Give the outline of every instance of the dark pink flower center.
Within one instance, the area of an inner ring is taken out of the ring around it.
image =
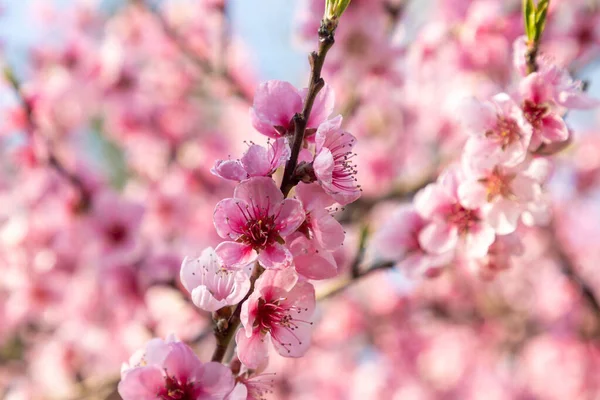
[[[507,147],[513,143],[518,141],[521,137],[521,132],[520,128],[518,124],[514,119],[501,116],[498,116],[496,126],[492,129],[488,130],[485,135],[489,139],[493,140],[501,146],[503,150]]]
[[[124,224],[117,222],[108,227],[105,232],[106,237],[110,243],[117,245],[124,241],[128,235],[127,228]]]
[[[157,395],[158,399],[165,400],[194,400],[197,396],[194,389],[194,382],[182,382],[174,377],[168,376],[165,379],[165,387],[161,388],[160,392]]]
[[[540,129],[542,122],[542,118],[548,114],[549,110],[548,105],[544,104],[538,104],[530,100],[525,100],[523,103],[522,108],[524,115],[526,119],[532,126],[536,130]]]
[[[263,249],[269,245],[279,240],[279,236],[274,216],[267,216],[256,220],[257,219],[248,220],[246,224],[242,229],[242,236],[238,239],[242,242],[250,245],[255,249]]]
[[[448,223],[457,227],[459,234],[464,234],[468,233],[471,229],[479,223],[480,219],[478,214],[476,210],[471,210],[465,208],[461,205],[457,203],[452,206],[450,211],[448,214],[447,219]]]
[[[294,343],[283,343],[277,332],[281,329],[288,330],[300,345],[303,342],[293,332],[298,329],[300,323],[308,324],[312,325],[312,322],[306,321],[294,317],[305,311],[309,310],[305,308],[298,308],[294,306],[283,307],[280,300],[271,301],[267,301],[262,298],[259,300],[253,328],[258,329],[263,333],[270,332],[273,340],[279,343],[286,349]]]

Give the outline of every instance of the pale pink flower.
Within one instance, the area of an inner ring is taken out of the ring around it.
[[[304,100],[307,93],[307,89],[299,90],[289,83],[281,81],[268,81],[260,85],[255,94],[254,103],[251,112],[252,124],[257,131],[269,137],[278,138],[293,132],[294,128],[293,119],[295,114],[302,112]],[[333,91],[326,85],[317,96],[307,124],[306,137],[311,136],[318,127],[322,123],[329,117],[333,110],[335,99]]]
[[[526,119],[533,126],[533,136],[531,147],[534,151],[542,144],[566,141],[569,137],[569,131],[562,116],[567,108],[589,108],[599,105],[597,101],[586,96],[582,91],[579,84],[573,81],[566,72],[555,66],[546,65],[537,72],[531,73],[521,81],[519,88],[521,99],[521,106]]]
[[[239,360],[249,368],[255,368],[264,363],[268,355],[268,345],[271,341],[279,354],[285,357],[300,357],[305,354],[310,345],[310,338],[312,327],[310,320],[315,308],[315,294],[314,287],[308,282],[298,280],[298,276],[293,269],[289,268],[281,271],[268,270],[257,280],[255,290],[248,300],[242,305],[241,318],[243,329],[239,330],[236,336],[237,352]]]
[[[491,102],[481,102],[475,99],[468,100],[463,103],[460,111],[463,123],[470,135],[464,149],[465,157],[469,157],[474,164],[491,165],[501,163],[511,167],[523,161],[526,157],[532,134],[532,128],[525,118],[519,106],[504,92],[493,97]]]
[[[356,172],[355,167],[351,162],[353,155],[351,152],[356,142],[355,137],[349,133],[341,129],[342,117],[339,116],[320,125],[317,131],[315,140],[316,146],[316,155],[313,163],[314,171],[317,181],[329,195],[342,205],[346,205],[360,198],[361,190],[355,177]]]
[[[231,392],[234,382],[231,372],[226,366],[216,362],[202,363],[188,346],[172,338],[166,340],[156,339],[151,340],[144,349],[137,352],[132,356],[129,362],[123,365],[121,373],[121,381],[118,387],[118,391],[123,400],[153,400],[158,399],[171,400],[182,399],[205,400],[222,400]]]
[[[537,171],[543,169],[539,164],[548,162],[543,159],[539,159],[534,163],[528,162],[522,163],[514,167],[506,167],[502,165],[479,167],[464,167],[465,179],[460,184],[458,191],[461,204],[473,209],[481,209],[483,217],[494,229],[497,235],[505,235],[515,231],[523,212],[527,210],[530,203],[536,201],[541,201],[540,197],[542,192],[541,184],[546,174],[536,175]],[[470,161],[466,159],[465,164]],[[537,167],[529,169],[530,166]]]
[[[218,160],[210,171],[215,175],[225,179],[237,181],[242,181],[251,177],[260,176],[270,177],[277,169],[285,164],[290,156],[290,148],[287,138],[280,138],[272,142],[267,143],[268,149],[253,143],[239,160]]]
[[[284,245],[284,238],[298,229],[305,218],[301,202],[295,199],[285,199],[282,193],[271,178],[263,177],[254,177],[242,182],[236,187],[233,198],[224,199],[216,205],[214,216],[214,224],[218,233],[222,238],[231,239],[218,245],[215,251],[222,260],[227,268],[239,268],[258,260],[266,268],[284,268],[292,264],[292,256],[290,252]]]
[[[206,311],[213,312],[225,307],[239,303],[250,289],[250,281],[248,276],[245,271],[233,271],[225,269],[213,249],[209,247],[203,251],[200,257],[195,259],[185,258],[181,264],[180,278],[183,285],[186,289],[191,294],[193,303],[198,307]]]
[[[414,201],[415,208],[420,216],[429,221],[419,234],[419,243],[426,251],[436,254],[441,254],[457,248],[460,239],[462,239],[467,257],[483,257],[487,252],[495,237],[494,229],[484,220],[481,211],[476,208],[469,208],[459,202],[458,188],[463,179],[461,170],[456,166],[450,166],[436,183],[430,184],[416,194]]]
[[[434,254],[427,251],[419,244],[419,235],[422,229],[429,223],[421,217],[415,210],[412,204],[405,204],[398,207],[394,213],[386,220],[374,237],[374,245],[379,256],[385,259],[397,261],[396,267],[410,275],[422,274],[428,276],[436,276],[442,268],[452,261],[453,256],[450,252]]]

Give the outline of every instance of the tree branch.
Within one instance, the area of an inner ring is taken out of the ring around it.
[[[324,86],[325,83],[321,75],[326,56],[328,52],[335,43],[334,36],[335,28],[331,22],[323,20],[318,32],[319,42],[319,47],[317,52],[312,52],[309,57],[309,61],[311,66],[311,75],[309,83],[308,91],[302,112],[297,114],[293,117],[294,125],[294,132],[292,144],[290,160],[286,163],[283,177],[281,185],[281,190],[286,197],[297,182],[294,182],[294,176],[300,151],[304,141],[304,137],[308,121],[317,95]]]

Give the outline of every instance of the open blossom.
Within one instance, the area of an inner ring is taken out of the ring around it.
[[[315,294],[314,287],[308,282],[298,280],[298,276],[293,269],[289,268],[281,271],[268,270],[257,280],[255,290],[247,301],[242,305],[241,318],[243,329],[239,330],[236,336],[237,352],[239,360],[249,368],[255,368],[262,364],[268,356],[268,346],[271,341],[278,353],[285,357],[300,357],[305,354],[309,347],[312,324],[310,320],[315,308]]]
[[[490,102],[481,102],[475,99],[465,101],[461,109],[461,116],[470,136],[465,146],[464,151],[465,156],[471,158],[473,163],[486,165],[502,163],[508,166],[513,166],[525,160],[532,135],[532,128],[525,118],[521,109],[506,93],[496,94]]]
[[[287,138],[278,138],[273,143],[267,142],[268,149],[260,145],[252,144],[239,160],[218,160],[210,171],[215,175],[225,179],[237,181],[242,181],[251,177],[260,176],[271,176],[278,168],[286,163],[290,156],[290,148]]]
[[[317,131],[315,140],[316,146],[316,155],[313,163],[314,171],[317,181],[329,195],[342,205],[345,205],[355,201],[360,197],[361,191],[359,186],[355,177],[356,172],[355,167],[351,162],[352,154],[351,152],[356,142],[355,137],[349,133],[341,129],[342,117],[339,116],[322,124]]]
[[[292,261],[292,255],[284,244],[284,238],[298,229],[304,220],[305,216],[301,203],[295,199],[285,199],[282,193],[271,178],[263,177],[254,177],[242,182],[236,187],[233,198],[224,199],[216,205],[214,216],[214,222],[217,232],[222,238],[231,239],[218,245],[215,250],[217,254],[228,268],[239,268],[257,260],[266,268],[284,268],[290,265]]]
[[[293,116],[303,110],[303,104],[307,94],[307,89],[299,90],[288,82],[272,80],[261,84],[256,91],[254,102],[251,112],[252,124],[257,131],[271,138],[278,138],[294,131]],[[315,131],[331,114],[333,110],[335,99],[333,91],[326,85],[317,96],[307,124],[306,137],[310,137]]]
[[[191,295],[193,303],[198,307],[206,311],[213,312],[218,310],[224,307],[236,304],[242,300],[250,288],[250,281],[248,276],[245,271],[233,271],[225,269],[221,264],[219,259],[212,248],[209,247],[203,251],[200,257],[196,259],[185,258],[182,263],[180,274],[180,278],[183,285]]]
[[[427,276],[436,276],[444,266],[448,265],[452,260],[453,256],[451,252],[436,254],[427,251],[419,244],[419,235],[421,231],[428,223],[415,210],[411,204],[406,204],[397,208],[395,212],[387,219],[374,238],[374,242],[377,252],[382,258],[397,261],[396,267],[409,275],[423,274]]]
[[[419,244],[427,251],[436,254],[441,254],[454,249],[459,245],[459,239],[463,242],[465,254],[469,257],[483,257],[487,252],[495,237],[494,229],[484,220],[481,210],[477,208],[470,208],[462,204],[459,199],[458,188],[463,179],[462,172],[458,166],[454,165],[446,170],[436,183],[430,184],[416,194],[414,201],[415,208],[422,218],[429,221],[419,234]]]
[[[542,191],[541,184],[547,175],[548,165],[547,161],[543,159],[525,162],[513,167],[507,167],[500,165],[482,167],[464,168],[466,178],[460,184],[458,191],[461,204],[474,209],[480,209],[486,221],[493,227],[497,234],[504,235],[514,232],[522,215],[534,201],[542,201],[541,196]]]
[[[542,144],[566,141],[569,137],[569,131],[563,117],[566,109],[583,109],[597,106],[598,102],[583,93],[580,86],[569,77],[567,72],[562,70],[555,66],[542,64],[539,71],[530,74],[521,81],[519,87],[519,93],[521,97],[521,106],[527,121],[533,126],[533,139],[530,147],[535,150]]]
[[[118,387],[119,395],[125,400],[180,400],[184,399],[197,400],[223,400],[233,389],[234,382],[230,369],[217,362],[202,363],[188,346],[171,337],[164,341],[160,339],[154,339],[149,342],[144,349],[137,352],[132,356],[129,362],[123,365],[121,373],[121,381]]]

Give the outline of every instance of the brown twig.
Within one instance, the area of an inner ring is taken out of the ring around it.
[[[241,323],[240,317],[242,304],[248,299],[254,290],[255,282],[264,270],[257,261],[254,267],[250,280],[251,285],[249,290],[245,297],[237,305],[233,313],[226,322],[217,322],[215,329],[215,336],[217,343],[211,361],[222,362],[225,355]]]
[[[311,75],[309,83],[308,91],[302,112],[297,114],[293,117],[294,129],[290,160],[286,163],[282,180],[281,187],[284,196],[288,195],[291,189],[295,186],[294,177],[299,154],[304,141],[304,137],[308,121],[315,101],[318,94],[325,84],[321,76],[322,70],[327,53],[335,43],[334,36],[335,26],[327,20],[323,20],[318,32],[319,42],[319,47],[317,52],[312,52],[309,57],[309,61],[311,66]]]

